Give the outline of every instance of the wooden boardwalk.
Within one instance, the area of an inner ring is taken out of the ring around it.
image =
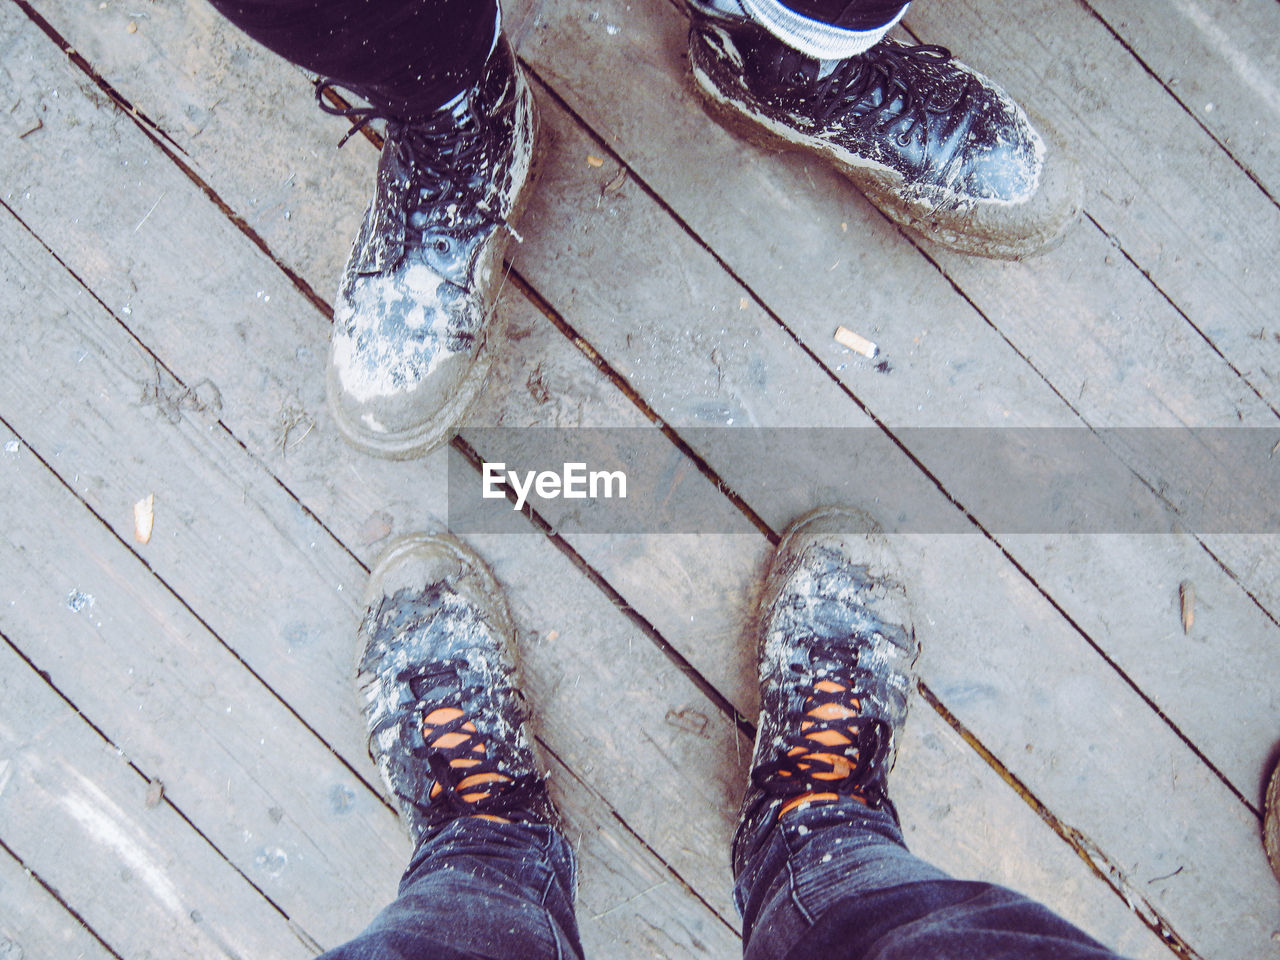
[[[447,450],[413,464],[376,461],[345,448],[325,410],[323,382],[332,292],[368,194],[377,151],[361,138],[335,151],[345,123],[315,110],[307,77],[248,42],[196,1],[0,0],[0,308],[8,355],[0,396],[0,955],[32,957],[306,957],[351,937],[392,895],[409,848],[368,761],[350,680],[363,579],[390,536],[444,524]],[[1086,173],[1085,217],[1060,249],[1026,265],[970,260],[906,236],[816,162],[752,149],[707,121],[686,83],[685,14],[669,0],[519,0],[506,15],[541,106],[545,168],[499,310],[509,327],[493,386],[469,425],[639,426],[681,433],[706,425],[801,426],[1276,426],[1280,405],[1279,6],[1272,0],[1173,0],[1159,7],[1108,0],[920,0],[904,27],[991,74],[1071,138]],[[1252,960],[1280,954],[1280,893],[1258,838],[1263,781],[1280,747],[1280,567],[1275,536],[1003,535],[976,518],[973,534],[902,537],[924,646],[920,683],[892,786],[913,849],[952,872],[1016,885],[1132,957]],[[578,908],[590,956],[732,959],[740,950],[726,855],[750,744],[736,718],[756,710],[746,620],[775,534],[808,503],[750,502],[766,529],[733,536],[490,535],[471,538],[506,588],[522,630],[527,692],[582,868]],[[892,367],[885,373],[831,341],[840,323],[878,340]],[[729,490],[745,485],[753,465],[699,452]],[[133,503],[155,495],[154,536],[135,541]],[[1184,636],[1177,604],[1180,582],[1195,584],[1196,623]]]

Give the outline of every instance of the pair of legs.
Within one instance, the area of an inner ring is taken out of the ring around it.
[[[411,116],[431,113],[479,81],[492,44],[499,0],[386,0],[377,4],[362,0],[209,0],[225,16],[268,49],[322,76],[330,77],[393,111]],[[814,57],[834,50],[846,57],[866,49],[900,18],[908,4],[895,0],[748,0],[746,5],[781,36],[809,49]]]
[[[762,709],[750,777],[732,850],[736,902],[744,920],[744,956],[750,960],[891,958],[973,960],[1101,960],[1115,955],[1041,905],[1001,886],[953,879],[907,852],[887,790],[896,733],[905,718],[916,644],[900,573],[885,538],[867,532],[864,516],[828,508],[805,517],[787,532],[774,557],[757,620]],[[509,958],[560,960],[583,957],[574,912],[574,852],[561,833],[523,720],[515,673],[512,623],[497,585],[479,558],[451,538],[420,536],[395,545],[372,575],[360,666],[371,752],[417,844],[398,897],[359,937],[325,955],[331,960]]]
[[[490,323],[506,245],[517,233],[537,152],[534,102],[522,70],[503,36],[497,0],[212,0],[215,5],[262,44],[326,77],[317,89],[323,109],[352,117],[354,130],[377,118],[385,121],[385,137],[372,201],[339,285],[328,375],[330,409],[342,436],[366,453],[395,458],[418,457],[448,439],[487,377],[494,325]],[[1040,126],[991,82],[953,59],[943,47],[904,45],[884,35],[906,9],[898,0],[686,0],[691,21],[689,56],[692,84],[712,117],[764,145],[812,152],[839,169],[892,219],[929,239],[969,253],[1013,258],[1031,255],[1057,243],[1079,210],[1079,185],[1069,164]],[[351,108],[351,92],[370,106]]]

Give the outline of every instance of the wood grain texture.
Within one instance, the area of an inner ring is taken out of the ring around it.
[[[1126,5],[1115,0],[1090,0],[1089,5],[1163,84],[1170,94],[1222,144],[1227,153],[1258,180],[1273,200],[1280,194],[1280,147],[1269,134],[1280,121],[1280,87],[1276,81],[1280,59],[1274,40],[1280,30],[1280,9],[1268,0],[1179,0],[1155,7],[1143,4]]]
[[[162,943],[165,956],[188,958],[233,955],[307,959],[313,955],[277,911],[168,805],[146,806],[147,782],[6,645],[0,645],[0,689],[5,707],[0,717],[0,751],[4,756],[5,778],[0,804],[5,844],[69,902],[102,939],[123,955],[143,956]]]
[[[297,476],[301,479],[299,485],[305,485],[308,476],[314,479],[317,487],[324,487],[324,460],[325,454],[331,453],[333,448],[326,446],[320,446],[320,453],[313,462],[304,462],[299,472],[290,476]],[[685,387],[685,393],[678,395],[678,402],[683,403],[687,409],[696,414],[701,413],[704,418],[708,416],[714,417],[723,415],[714,407],[703,406],[703,401],[698,390]],[[298,468],[298,462],[304,458],[302,451],[308,448],[310,441],[317,440],[323,436],[323,429],[318,433],[313,433],[309,440],[300,442],[296,448],[290,448],[287,453],[280,454],[281,461],[287,459],[293,461],[294,467],[290,469]],[[725,308],[735,308],[737,304],[737,290],[730,284],[715,282],[712,290],[726,291]],[[153,317],[152,322],[159,326],[165,310],[159,305],[172,303],[174,301],[158,298],[153,301],[149,309],[157,311],[157,316]],[[694,272],[688,282],[688,285],[694,294],[705,292],[705,288],[700,286],[709,282],[703,277]],[[260,344],[268,349],[276,349],[276,352],[266,354],[271,357],[280,356],[287,364],[287,358],[268,342],[272,338],[263,335],[260,339],[253,339],[253,345],[256,349]],[[259,455],[268,460],[276,455],[272,452],[272,447],[266,440],[279,438],[270,438],[263,436],[258,446],[263,452]],[[110,279],[104,275],[110,271],[103,269],[93,282],[96,290],[100,285],[105,289],[117,289],[110,286]],[[348,529],[369,515],[368,513],[360,514],[357,510],[357,515],[344,520],[339,517],[337,522],[343,522],[348,524]],[[749,673],[749,669],[743,669],[743,657],[732,658],[735,662],[732,668],[744,676]],[[412,519],[414,508],[411,502],[412,498],[402,494],[405,500],[404,511]],[[689,249],[688,245],[682,246],[683,240],[679,243],[672,243],[671,249],[682,254],[686,253]],[[584,408],[576,402],[579,398],[570,398],[565,411],[570,413],[575,405],[580,411]],[[370,497],[363,501],[358,495],[354,502],[362,505],[367,503],[371,507],[375,506],[376,497]],[[585,302],[590,306],[590,298],[596,294],[588,290],[581,294]],[[579,386],[589,385],[589,378],[579,377],[574,383]],[[678,342],[670,349],[673,356],[682,353]],[[615,215],[616,206],[608,206],[606,210],[605,216],[611,216]],[[307,498],[307,503],[315,502],[328,494],[322,493],[317,497],[313,496]],[[598,183],[583,181],[584,193],[586,188],[594,186],[598,190]],[[238,356],[235,348],[229,352],[228,364]],[[688,565],[686,573],[697,569],[698,564],[695,560]],[[661,386],[655,378],[653,389],[656,395],[661,392]],[[539,410],[539,416],[548,416],[542,404],[538,404]],[[624,317],[628,315],[625,309],[619,309],[616,315]],[[572,178],[572,173],[566,165],[566,181]],[[690,303],[701,302],[696,295],[689,298]],[[139,217],[146,213],[146,206],[141,206],[139,210]],[[199,363],[188,365],[185,369],[199,368]],[[745,375],[750,373],[750,369],[743,369],[741,374],[745,380]],[[350,498],[352,494],[348,491],[344,491],[341,496]],[[250,392],[246,389],[239,396],[248,397]],[[407,470],[401,475],[407,478],[413,475]],[[730,371],[732,375],[740,375],[737,369]],[[305,472],[309,469],[314,469],[315,473],[309,474]],[[565,141],[572,147],[575,141]],[[565,129],[571,132],[571,128],[561,127],[557,129]],[[232,381],[237,378],[233,375],[229,375]],[[340,502],[346,503],[353,502],[350,500],[344,500]],[[803,371],[803,364],[796,368]],[[276,295],[272,302],[279,298],[279,294]],[[713,316],[716,311],[707,311]],[[662,260],[662,256],[658,256],[658,263]],[[233,307],[233,309],[243,309],[243,307]],[[274,364],[266,364],[269,369]],[[709,366],[708,371],[708,378],[711,374]],[[337,511],[337,513],[345,513],[348,511]],[[554,240],[553,232],[549,237]],[[520,422],[513,418],[511,422]],[[1017,392],[1010,390],[1011,395]],[[147,338],[151,342],[149,332]],[[247,418],[241,422],[249,422]],[[718,555],[711,552],[710,556]],[[591,176],[601,176],[599,173]],[[221,371],[218,377],[223,377]],[[303,375],[297,373],[297,378]],[[291,487],[294,481],[290,479]],[[157,275],[164,272],[159,270]],[[201,362],[208,363],[202,358]],[[221,379],[214,381],[221,383]],[[166,293],[169,297],[174,295]],[[723,634],[727,636],[728,630]],[[400,520],[399,514],[396,521]],[[723,295],[717,293],[717,297]],[[534,371],[530,371],[530,377]],[[188,375],[184,371],[184,377]],[[674,610],[671,618],[674,618]],[[694,337],[692,332],[690,338]],[[661,242],[671,242],[665,240]],[[701,395],[705,395],[705,390]],[[715,367],[714,363],[710,366]],[[585,389],[581,392],[586,393]],[[195,309],[193,305],[193,314]]]
[[[1126,53],[1107,27],[1083,4],[1060,4],[1047,0],[1007,8],[976,0],[957,3],[919,5],[907,22],[923,38],[952,45],[961,58],[995,75],[1015,95],[1048,114],[1082,162],[1087,186],[1085,209],[1100,226],[1274,410],[1280,409],[1280,340],[1255,335],[1272,327],[1278,298],[1272,267],[1280,250],[1280,210],[1142,65]]]
[[[108,949],[41,884],[39,880],[8,854],[1,854],[0,859],[0,897],[6,905],[5,917],[0,918],[0,950],[20,959],[25,956],[54,955],[72,960],[108,960],[112,956]]]

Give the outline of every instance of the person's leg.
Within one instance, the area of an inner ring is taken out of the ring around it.
[[[280,56],[358,92],[364,99],[374,99],[400,113],[429,114],[479,80],[493,40],[498,11],[497,0],[209,0],[223,15],[253,39]]]
[[[953,59],[947,49],[934,45],[910,46],[885,35],[907,9],[903,3],[868,0],[687,0],[692,16],[690,59],[695,86],[715,119],[768,146],[812,151],[844,173],[889,217],[939,243],[973,254],[1014,259],[1035,255],[1057,244],[1080,212],[1082,188],[1073,163],[1040,120],[1033,124],[1025,112],[990,80]]]
[[[573,852],[561,833],[524,721],[514,666],[514,632],[500,589],[479,558],[450,537],[418,535],[396,543],[371,574],[359,677],[372,757],[415,842],[415,852],[400,884],[399,895],[358,937],[324,955],[331,960],[487,960],[519,956],[531,960],[581,960],[582,952],[573,907],[576,883]]]
[[[393,458],[416,457],[449,440],[489,375],[492,320],[505,251],[528,195],[536,122],[533,99],[519,64],[501,33],[497,0],[213,0],[236,24],[277,53],[325,75],[316,88],[321,109],[351,117],[354,131],[374,119],[385,119],[385,137],[373,197],[345,267],[336,298],[327,381],[331,413],[342,437],[366,453]],[[335,106],[336,85],[368,101],[369,108]]]
[[[862,53],[879,41],[904,15],[909,5],[898,0],[741,0],[743,11],[779,39],[809,56],[820,59],[842,59]]]
[[[375,918],[368,928],[351,941],[323,955],[325,960],[381,960],[390,957],[453,960],[518,957],[528,960],[581,960],[582,954],[573,909],[575,869],[571,848],[553,827],[519,823],[504,824],[468,816],[452,822],[417,851],[401,883],[398,897]]]
[[[812,805],[784,816],[745,863],[735,890],[744,919],[745,960],[919,960],[1117,960],[1117,955],[1037,902],[999,885],[954,879],[908,852],[894,816],[886,809],[872,810],[853,800]]]
[[[908,853],[887,790],[896,732],[905,719],[912,664],[918,650],[901,575],[885,537],[869,532],[871,521],[857,513],[827,508],[800,520],[785,535],[772,562],[758,617],[762,706],[751,776],[734,845],[735,900],[743,917],[745,960],[1086,960],[1114,960],[1116,955],[1038,903],[994,884],[957,880]]]

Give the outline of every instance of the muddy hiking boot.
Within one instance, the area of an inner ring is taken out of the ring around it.
[[[422,117],[394,116],[374,103],[370,108],[336,109],[322,98],[336,84],[321,80],[316,95],[322,109],[353,119],[352,134],[376,118],[386,120],[385,139],[377,174],[375,193],[348,259],[336,302],[327,382],[330,405],[344,438],[369,454],[399,459],[416,457],[451,438],[460,419],[479,392],[488,372],[493,307],[502,277],[503,253],[515,230],[530,176],[536,118],[530,90],[506,41],[499,36],[480,81],[440,110]]]
[[[369,753],[397,804],[415,845],[458,816],[477,816],[509,821],[556,824],[556,817],[525,721],[524,701],[517,688],[513,628],[500,588],[481,560],[459,542],[447,536],[412,535],[394,544],[372,573],[366,597],[368,608],[359,633],[363,645],[356,682],[369,733]]]
[[[855,511],[832,507],[810,513],[790,526],[775,552],[761,597],[757,620],[761,709],[748,784],[733,845],[735,876],[740,873],[762,826],[808,804],[853,799],[870,807],[892,809],[885,781],[894,761],[895,735],[905,719],[918,646],[897,560],[883,534],[856,532],[875,528],[871,519]]]
[[[968,254],[1016,260],[1044,252],[1059,243],[1081,209],[1082,187],[1073,163],[1056,142],[1046,143],[1046,125],[1033,125],[1024,110],[990,80],[953,59],[947,49],[934,45],[912,46],[886,37],[861,54],[842,60],[819,61],[792,49],[746,16],[736,0],[691,0],[690,58],[695,86],[715,120],[766,147],[812,151],[830,162],[890,218],[936,242]]]

